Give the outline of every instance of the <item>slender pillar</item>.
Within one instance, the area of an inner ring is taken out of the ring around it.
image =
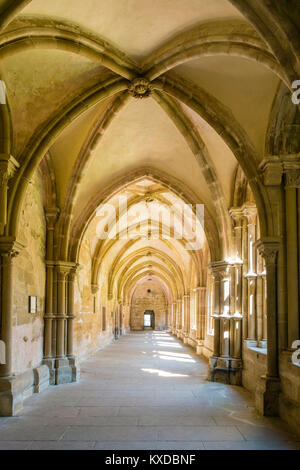
[[[242,346],[242,317],[239,317],[234,319],[234,347],[233,351],[232,356],[237,359],[240,359],[242,355],[241,344]]]
[[[57,316],[57,344],[56,355],[57,359],[63,358],[65,349],[64,342],[65,316],[66,300],[65,296],[66,284],[66,276],[68,271],[62,266],[57,266],[57,309],[58,307]]]
[[[16,171],[19,167],[19,163],[10,155],[4,154],[0,154],[0,236],[3,236],[7,220],[7,202],[8,182],[10,178],[14,175]]]
[[[54,229],[57,218],[59,212],[60,211],[56,208],[46,210],[47,231],[47,235],[46,240],[47,240],[46,263],[46,301],[45,305],[44,326],[44,360],[48,360],[52,358],[52,329],[54,317],[53,304],[53,284],[54,280],[53,276],[54,268],[54,263],[53,259],[54,255]]]
[[[235,344],[236,340],[240,341],[239,336],[236,336],[235,327],[235,318],[234,309],[231,304],[231,300],[233,300],[231,285],[231,276],[234,271],[231,264],[226,261],[221,261],[209,264],[214,280],[214,350],[213,355],[210,359],[209,376],[209,380],[237,385],[241,385],[241,360],[234,357],[236,353]],[[240,342],[237,350],[240,355]],[[240,321],[241,316],[237,317]]]
[[[297,340],[300,336],[299,319],[299,257],[298,225],[297,202],[297,188],[300,188],[300,172],[294,169],[286,174],[285,194],[286,204],[286,235],[287,267],[287,281],[288,287],[287,291],[288,307],[288,347],[291,348],[293,341]]]
[[[172,305],[172,324],[171,322],[172,333],[174,333],[176,329],[176,320],[177,306],[176,302],[173,302]]]
[[[267,340],[267,287],[266,274],[262,275],[263,283],[263,339],[266,340]]]
[[[248,283],[247,278],[243,275],[242,280],[242,290],[243,294],[242,299],[242,304],[243,326],[243,339],[248,339]],[[248,224],[245,216],[243,219],[243,239],[242,243],[243,253],[242,260],[243,258],[243,274],[248,273]]]
[[[279,395],[280,387],[278,364],[278,323],[277,300],[277,260],[280,244],[278,239],[268,238],[257,240],[256,246],[261,256],[265,259],[266,269],[267,291],[267,334],[268,338],[267,345],[267,374],[262,379],[256,390],[256,405],[260,412],[267,416],[278,416]]]
[[[267,312],[268,356],[267,365],[268,363],[267,376],[270,377],[278,377],[278,339],[277,334],[278,330],[277,313],[277,277],[276,275],[277,259],[279,248],[279,241],[260,239],[257,243],[257,247],[261,256],[265,259],[266,267],[267,291]]]
[[[214,347],[213,356],[218,357],[220,354],[220,304],[221,282],[221,278],[220,273],[217,268],[216,270],[212,262],[210,266],[214,282],[214,306],[213,310],[214,322]]]
[[[12,278],[13,274],[13,259],[16,257],[23,247],[22,245],[11,238],[5,237],[0,237],[0,244],[1,266],[1,278],[2,282],[1,291],[1,335],[0,339],[5,343],[5,364],[0,365],[0,377],[8,377],[12,375],[12,352],[13,348],[12,337],[12,331],[13,325],[12,321],[13,315],[12,303],[13,295],[13,282]]]
[[[73,352],[73,314],[74,306],[73,302],[74,296],[74,289],[72,293],[74,283],[71,275],[71,289],[72,299],[69,293],[69,286],[68,277],[72,271],[77,266],[74,263],[62,261],[57,261],[55,266],[57,278],[57,303],[56,326],[56,346],[55,369],[55,384],[68,383],[76,380],[76,373],[74,376],[74,368],[75,366],[71,352]],[[67,309],[71,309],[70,315],[69,317]],[[66,357],[70,351],[70,357]],[[70,332],[68,334],[68,327],[70,328]],[[67,344],[70,340],[70,345]]]
[[[183,300],[179,299],[177,301],[177,306],[176,313],[177,311],[176,320],[176,327],[177,333],[182,327],[182,317],[181,319],[182,313],[182,301]]]
[[[0,237],[0,244],[1,294],[1,316],[0,314],[1,325],[0,340],[4,343],[5,355],[5,363],[0,365],[0,416],[13,416],[22,410],[23,402],[23,396],[19,392],[15,384],[17,377],[13,375],[13,286],[13,260],[24,247],[12,237]]]
[[[257,278],[257,287],[256,300],[257,322],[257,338],[258,346],[260,346],[263,339],[263,277],[260,273]]]
[[[74,334],[73,329],[75,316],[74,313],[74,296],[75,286],[76,272],[76,268],[72,268],[68,276],[68,304],[67,327],[67,356],[69,359],[74,359],[73,350],[73,336]]]
[[[197,335],[197,339],[202,341],[205,339],[205,335],[206,313],[206,294],[207,290],[206,287],[198,287],[194,289],[195,295],[195,307],[196,315]]]
[[[183,297],[183,306],[184,326],[184,341],[185,343],[188,342],[188,338],[190,331],[190,296],[189,294],[185,294]]]

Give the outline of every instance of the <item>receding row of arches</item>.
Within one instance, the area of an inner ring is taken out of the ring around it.
[[[201,0],[193,6],[199,17],[196,22],[188,8],[184,13],[177,1],[170,15],[165,14],[167,26],[148,29],[147,14],[141,19],[131,7],[128,17],[130,27],[108,28],[102,17],[118,18],[125,2],[112,2],[110,6],[97,5],[104,15],[88,15],[86,6],[76,0],[65,11],[56,1],[51,6],[37,0],[4,3],[0,8],[0,72],[6,100],[0,106],[0,169],[1,339],[6,346],[6,360],[0,367],[0,414],[13,415],[20,411],[24,397],[49,385],[77,381],[80,361],[122,334],[146,328],[167,329],[210,361],[208,379],[247,387],[256,397],[257,408],[266,415],[299,416],[299,367],[291,362],[291,347],[299,336],[299,108],[290,98],[300,69],[296,24],[299,16],[291,17],[292,3],[278,2],[272,9],[267,1],[218,0],[212,12]],[[34,317],[27,309],[27,297],[37,297],[37,310]],[[287,384],[291,377],[297,385],[293,390]],[[134,37],[128,32],[137,27]],[[144,0],[140,8],[147,10]]]

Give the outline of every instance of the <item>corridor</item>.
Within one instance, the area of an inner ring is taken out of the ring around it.
[[[265,418],[257,416],[250,395],[242,388],[206,381],[207,363],[195,355],[194,351],[166,332],[150,331],[127,334],[95,354],[82,364],[80,382],[50,387],[43,393],[32,396],[25,401],[22,417],[0,418],[0,449],[50,449],[107,449],[111,450],[124,449],[161,449],[168,450],[191,449],[195,450],[236,449],[300,449],[300,440],[279,418]]]

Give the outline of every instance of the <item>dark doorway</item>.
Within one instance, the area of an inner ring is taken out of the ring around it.
[[[154,329],[154,311],[152,310],[146,310],[144,313],[144,329]]]

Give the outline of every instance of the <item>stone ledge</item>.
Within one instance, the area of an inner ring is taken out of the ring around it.
[[[233,385],[242,385],[242,363],[240,359],[231,358],[227,357],[219,357],[211,356],[209,364],[209,380],[213,382],[218,382]]]
[[[292,429],[299,433],[300,425],[300,404],[292,400],[282,393],[280,393],[279,398],[279,414],[282,419],[290,425]]]
[[[279,395],[281,387],[280,380],[278,377],[261,376],[257,382],[257,386],[255,392],[255,404],[258,412],[264,416],[271,417],[275,417],[279,416]]]
[[[8,377],[0,377],[0,416],[15,416],[21,413],[23,408],[23,401],[34,393],[40,393],[49,386],[49,367],[42,365],[36,368],[28,370],[22,373]]]
[[[34,393],[40,393],[46,389],[50,384],[50,373],[49,369],[47,365],[42,365],[33,370],[34,376]]]

